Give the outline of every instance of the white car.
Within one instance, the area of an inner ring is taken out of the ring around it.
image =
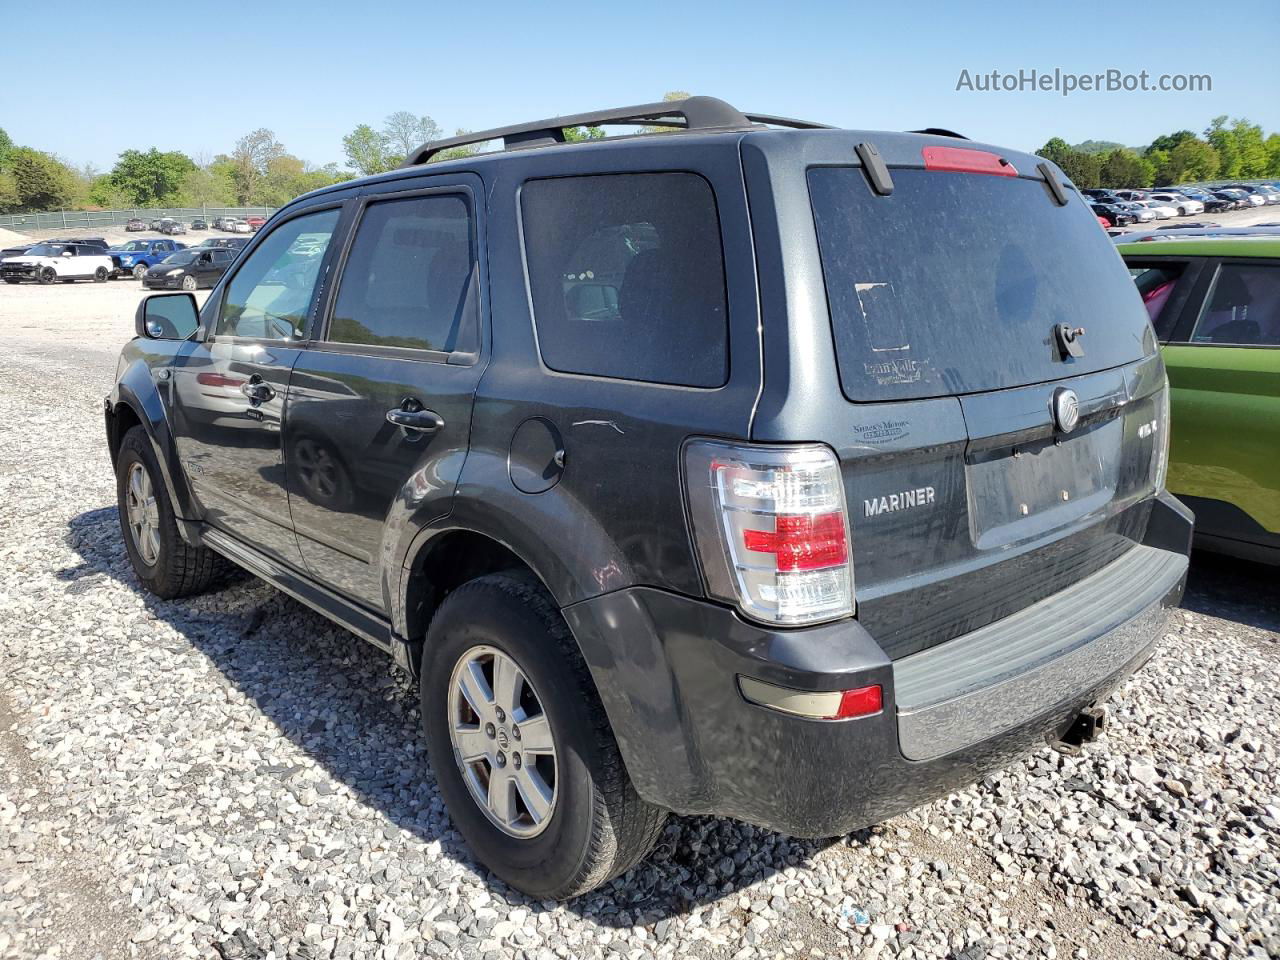
[[[1157,220],[1164,220],[1174,218],[1179,216],[1178,209],[1174,206],[1147,199],[1134,202],[1148,209],[1152,210]]]
[[[222,230],[234,233],[251,233],[252,229],[246,221],[236,218],[228,218],[224,220]]]
[[[1180,216],[1188,216],[1204,212],[1203,202],[1175,193],[1162,192],[1149,194],[1147,199],[1176,208]]]
[[[8,284],[16,284],[26,280],[48,285],[55,281],[70,282],[80,279],[89,279],[103,283],[110,277],[113,267],[111,258],[102,248],[72,243],[40,243],[28,249],[24,255],[6,258],[0,264],[0,277]]]

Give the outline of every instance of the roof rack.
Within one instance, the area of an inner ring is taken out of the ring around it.
[[[757,123],[799,129],[827,129],[825,124],[761,114],[745,114],[724,101],[714,97],[694,96],[681,100],[660,102],[588,112],[469,133],[441,140],[430,141],[408,155],[403,166],[410,167],[426,163],[434,156],[446,150],[502,139],[505,149],[539,146],[565,142],[565,129],[583,126],[631,125],[660,121],[661,125],[687,130],[719,130],[748,128]]]
[[[909,131],[907,132],[918,134],[924,134],[938,136],[961,139],[970,139],[964,135],[944,128],[932,127],[928,127],[922,129]]]

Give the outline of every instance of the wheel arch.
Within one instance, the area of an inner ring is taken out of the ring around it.
[[[140,360],[130,366],[121,378],[105,412],[108,445],[114,470],[122,441],[128,430],[136,426],[141,426],[151,443],[182,537],[192,543],[196,536],[189,523],[197,518],[194,498],[181,465],[165,407],[151,372],[144,362]]]

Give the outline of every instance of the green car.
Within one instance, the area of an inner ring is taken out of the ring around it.
[[[1196,544],[1204,549],[1280,565],[1280,237],[1217,237],[1117,244],[1117,248],[1130,268],[1161,343],[1172,391],[1172,436],[1167,486],[1196,514]]]

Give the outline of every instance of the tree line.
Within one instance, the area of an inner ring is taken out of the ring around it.
[[[1036,153],[1055,162],[1079,188],[1136,188],[1215,180],[1243,180],[1280,177],[1280,134],[1265,136],[1260,125],[1250,123],[1246,118],[1229,119],[1225,114],[1213,119],[1200,137],[1186,129],[1158,137],[1145,147],[1133,148],[1112,142],[1091,140],[1071,146],[1058,136],[1051,139]]]
[[[400,110],[387,116],[379,127],[363,122],[341,139],[347,167],[332,163],[318,168],[290,153],[270,129],[257,129],[238,139],[231,151],[205,160],[177,151],[125,149],[109,171],[101,172],[88,165],[77,167],[48,152],[16,144],[0,128],[0,213],[62,209],[247,205],[280,206],[300,194],[359,176],[384,172],[403,164],[406,156],[424,144],[444,139],[439,125],[430,117]],[[1128,147],[1112,141],[1089,140],[1072,146],[1055,136],[1036,152],[1057,163],[1079,188],[1147,187],[1216,179],[1280,178],[1280,133],[1264,136],[1262,128],[1242,117],[1230,121],[1226,115],[1214,118],[1200,136],[1186,129],[1156,138],[1146,147]],[[568,140],[600,139],[606,135],[598,126],[565,130]],[[431,162],[471,155],[478,147],[465,145],[440,152]],[[682,91],[670,91],[663,99],[676,101],[689,95]]]
[[[54,154],[15,144],[0,128],[0,213],[41,211],[58,209],[227,206],[280,206],[302,193],[360,176],[385,172],[400,166],[412,151],[443,136],[440,126],[431,117],[400,110],[387,116],[379,127],[361,123],[341,140],[348,168],[331,163],[318,168],[290,153],[270,129],[258,129],[240,138],[231,152],[203,160],[175,150],[124,150],[110,171],[101,172],[88,165],[75,167]],[[606,135],[600,127],[582,127],[565,130],[567,140],[600,139]],[[474,154],[479,144],[443,150],[430,161],[437,162]],[[684,91],[670,91],[663,99],[676,100],[689,96]]]

